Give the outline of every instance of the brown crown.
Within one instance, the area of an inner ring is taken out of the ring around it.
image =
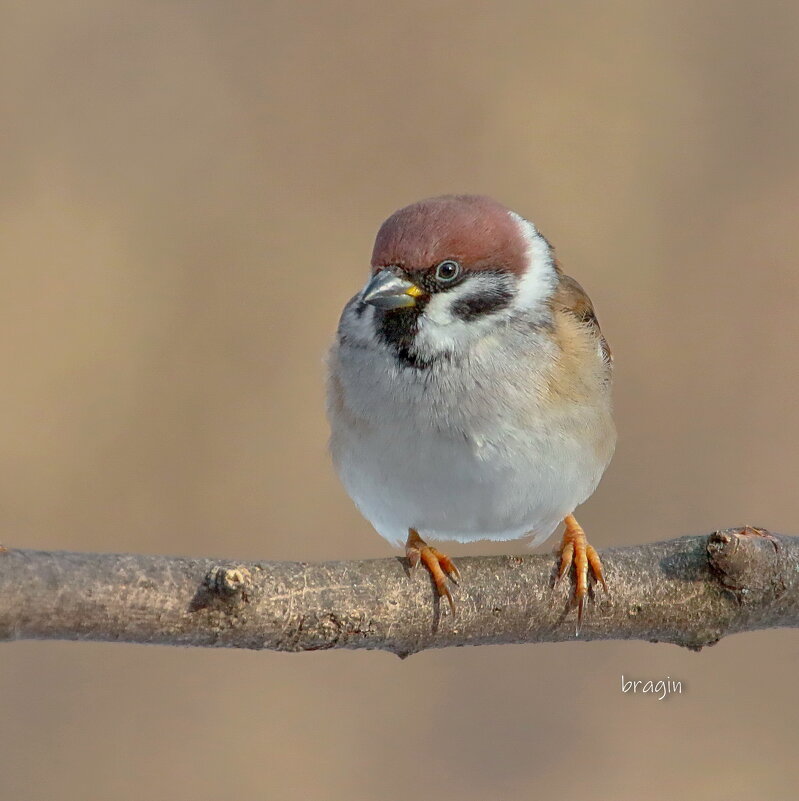
[[[520,274],[526,267],[525,257],[527,245],[517,223],[507,208],[489,197],[476,195],[447,195],[423,200],[398,210],[383,223],[376,237],[371,263],[373,270],[394,264],[408,271],[425,270],[446,259],[456,259],[465,269],[476,270],[498,269]]]

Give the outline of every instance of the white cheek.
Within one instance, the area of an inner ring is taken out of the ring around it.
[[[432,295],[420,319],[416,343],[419,348],[432,353],[455,350],[480,338],[497,325],[498,321],[508,316],[508,309],[476,319],[465,321],[453,313],[453,306],[462,298],[479,292],[480,277],[478,276],[449,291]]]
[[[549,245],[532,223],[514,212],[510,214],[520,227],[522,234],[527,245],[527,258],[528,266],[519,283],[518,292],[513,304],[513,308],[530,310],[534,309],[551,296],[557,285],[557,277]]]
[[[340,324],[345,328],[347,336],[356,341],[364,342],[368,342],[374,339],[375,324],[374,320],[375,310],[372,306],[367,306],[360,314],[356,313],[354,304],[345,311]]]
[[[422,350],[434,353],[453,350],[473,334],[467,325],[452,314],[450,302],[442,303],[444,299],[441,295],[432,297],[419,321],[419,331],[416,336],[416,346]]]
[[[458,322],[457,318],[453,315],[452,310],[453,302],[457,300],[457,296],[453,293],[445,293],[435,294],[431,296],[424,311],[424,318],[423,322],[429,325],[446,326]]]

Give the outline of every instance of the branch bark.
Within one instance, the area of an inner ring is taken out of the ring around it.
[[[382,649],[403,656],[429,648],[466,645],[574,641],[576,616],[568,581],[553,589],[556,560],[549,554],[458,559],[463,582],[456,591],[457,613],[453,618],[436,597],[427,573],[409,576],[404,558],[317,563],[279,562],[237,563],[207,559],[37,551],[0,549],[0,640],[46,639],[85,640],[300,651],[340,648]],[[772,627],[799,627],[799,539],[748,527],[636,546],[606,549],[601,555],[611,594],[594,591],[578,640],[631,639],[673,643],[697,650],[729,634]]]

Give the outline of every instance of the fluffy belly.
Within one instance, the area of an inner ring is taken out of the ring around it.
[[[508,540],[532,534],[534,545],[549,536],[560,521],[593,492],[605,467],[583,442],[545,432],[504,432],[500,441],[480,442],[464,438],[454,439],[434,431],[411,434],[374,429],[367,435],[342,432],[331,443],[334,460],[347,490],[363,514],[381,535],[397,546],[405,542],[409,528],[416,528],[423,537],[441,540]]]

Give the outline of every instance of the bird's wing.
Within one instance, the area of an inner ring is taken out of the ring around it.
[[[559,284],[552,299],[553,307],[557,310],[564,311],[573,316],[589,330],[597,340],[599,350],[603,360],[607,365],[609,370],[612,365],[612,354],[609,346],[601,331],[591,300],[580,284],[573,278],[561,272],[558,267]]]

